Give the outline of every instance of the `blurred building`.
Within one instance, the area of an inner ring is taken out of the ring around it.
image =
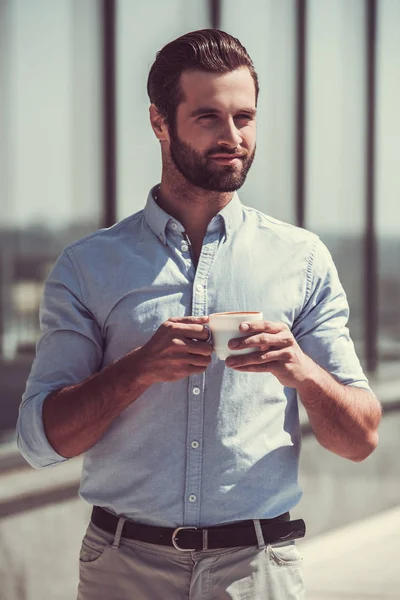
[[[52,264],[66,244],[143,208],[149,188],[160,180],[160,155],[147,118],[146,78],[156,51],[166,42],[189,30],[212,26],[219,27],[239,37],[253,58],[260,80],[258,155],[240,196],[243,202],[277,218],[306,227],[318,233],[331,250],[349,299],[351,310],[350,329],[364,366],[369,372],[378,371],[387,362],[400,364],[400,172],[398,158],[400,87],[399,52],[400,2],[396,0],[248,0],[245,10],[240,0],[155,0],[150,3],[137,3],[130,0],[0,0],[0,399],[0,433],[12,438],[19,404],[39,333],[38,312],[43,283]]]

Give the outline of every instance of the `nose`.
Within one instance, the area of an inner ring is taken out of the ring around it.
[[[242,137],[233,119],[231,117],[228,121],[224,122],[220,129],[218,141],[219,145],[224,147],[228,147],[233,149],[238,147],[242,142]]]

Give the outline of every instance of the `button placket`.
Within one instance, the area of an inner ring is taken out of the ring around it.
[[[204,418],[203,414],[204,410],[203,399],[206,375],[204,374],[189,376],[188,389],[188,406],[187,451],[185,496],[184,523],[198,524],[200,517],[200,505],[202,462],[202,453]],[[213,263],[218,243],[218,233],[214,232],[210,237],[209,242],[204,244],[197,267],[195,279],[193,286],[192,309],[192,315],[197,316],[207,315],[207,279]]]
[[[190,376],[188,386],[188,418],[187,441],[186,478],[186,498],[184,520],[185,523],[198,523],[200,516],[200,503],[199,503],[201,484],[202,456],[201,448],[203,432],[203,414],[202,391],[204,387],[205,374]]]

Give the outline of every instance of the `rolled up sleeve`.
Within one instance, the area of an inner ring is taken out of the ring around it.
[[[307,292],[304,305],[293,326],[292,331],[302,350],[311,357],[314,361],[331,374],[341,383],[347,385],[354,385],[370,391],[369,385],[358,358],[347,325],[349,314],[348,302],[330,253],[321,240],[317,239],[310,259],[307,277]]]
[[[46,283],[40,309],[40,318],[41,336],[37,344],[36,354],[21,402],[17,424],[17,442],[19,450],[28,463],[35,468],[44,468],[67,460],[56,452],[48,441],[43,427],[42,408],[45,398],[52,392],[81,382],[99,370],[102,362],[103,348],[101,330],[95,318],[85,303],[78,269],[66,249],[58,259]]]

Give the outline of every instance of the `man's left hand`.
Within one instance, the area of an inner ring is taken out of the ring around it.
[[[226,365],[236,370],[246,372],[268,372],[274,374],[283,385],[295,388],[315,373],[317,366],[301,349],[287,325],[281,322],[261,321],[247,323],[245,322],[240,325],[240,331],[249,335],[245,337],[230,339],[229,346],[233,351],[248,348],[254,348],[254,352],[245,355],[231,356],[226,359]]]

